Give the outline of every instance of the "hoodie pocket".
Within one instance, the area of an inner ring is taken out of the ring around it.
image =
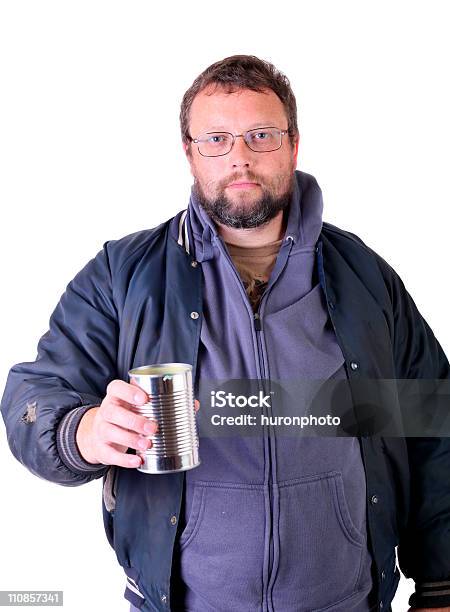
[[[201,604],[203,610],[245,610],[249,612],[259,611],[262,594],[262,571],[264,558],[265,506],[263,486],[202,481],[196,481],[191,491],[192,499],[186,525],[179,538],[181,578],[189,587],[189,596],[195,599],[185,601],[186,608],[195,609]]]
[[[359,582],[364,551],[366,547],[366,534],[358,529],[351,516],[345,494],[341,472],[333,471],[317,475],[283,482],[279,486],[279,550],[278,569],[272,592],[274,609],[291,610],[298,610],[298,601],[302,601],[302,609],[314,611],[322,610],[339,603],[355,594],[360,588]],[[362,526],[365,519],[360,516]]]
[[[187,523],[180,536],[179,544],[180,550],[184,550],[195,537],[196,533],[201,522],[204,509],[204,487],[197,484],[194,488],[192,496],[191,508]]]

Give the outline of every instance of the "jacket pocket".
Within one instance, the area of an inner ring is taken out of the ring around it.
[[[109,469],[106,474],[105,479],[103,486],[103,499],[106,510],[111,513],[114,513],[116,502],[117,471],[117,467],[113,465]]]
[[[302,602],[302,609],[316,611],[337,605],[350,598],[363,587],[368,587],[370,576],[365,572],[363,578],[364,585],[359,585],[363,558],[366,553],[366,534],[355,525],[348,508],[341,472],[334,471],[284,482],[279,485],[279,555],[278,570],[272,591],[274,609],[297,610],[295,602]],[[360,516],[360,521],[365,530],[365,518]],[[365,496],[365,490],[360,494]]]
[[[103,503],[102,506],[102,511],[104,527],[107,539],[112,548],[114,549],[114,518],[116,499],[115,489],[116,485],[117,471],[115,467],[112,465],[103,477],[102,498]]]
[[[145,598],[140,589],[139,584],[139,572],[135,568],[131,567],[123,567],[126,574],[126,585],[125,589],[124,594],[125,599],[131,603],[137,608],[141,608],[145,601]]]

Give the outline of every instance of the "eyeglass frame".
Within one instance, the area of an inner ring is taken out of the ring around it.
[[[230,153],[234,146],[236,138],[240,137],[244,138],[244,142],[252,152],[261,153],[265,153],[272,152],[278,150],[282,147],[283,142],[282,137],[286,134],[290,133],[289,126],[286,130],[282,130],[275,126],[264,126],[259,128],[253,128],[244,132],[244,133],[235,135],[229,132],[223,131],[216,131],[206,132],[203,134],[228,134],[233,138],[232,143],[230,149],[225,153],[217,155],[205,155],[200,152],[199,142],[198,138],[194,139],[189,135],[190,142],[197,144],[197,148],[200,155],[204,157],[215,157],[224,156]],[[248,133],[254,131],[259,130],[270,129],[278,129],[280,133],[280,145],[276,149],[272,149],[268,151],[256,151],[251,148],[247,141],[245,137]]]

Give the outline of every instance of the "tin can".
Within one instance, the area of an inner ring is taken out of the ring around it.
[[[154,474],[185,471],[196,467],[200,464],[199,455],[199,443],[194,404],[192,377],[192,365],[182,363],[164,363],[148,365],[132,369],[128,372],[129,376],[129,383],[139,385],[149,396],[149,402],[141,406],[133,406],[133,411],[158,422],[158,431],[151,436],[152,446],[145,451],[135,451],[143,460],[142,466],[135,468],[142,472]]]

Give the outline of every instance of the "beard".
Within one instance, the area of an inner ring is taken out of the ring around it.
[[[262,194],[254,203],[245,203],[241,204],[233,202],[225,193],[226,185],[236,181],[244,181],[259,182],[256,176],[247,175],[246,177],[230,177],[226,182],[222,181],[214,197],[208,197],[195,176],[193,190],[199,203],[213,221],[232,228],[241,229],[255,228],[267,223],[281,211],[285,210],[289,207],[292,195],[294,177],[279,176],[274,182],[278,189],[265,187],[260,183]],[[285,184],[284,189],[281,187]]]

